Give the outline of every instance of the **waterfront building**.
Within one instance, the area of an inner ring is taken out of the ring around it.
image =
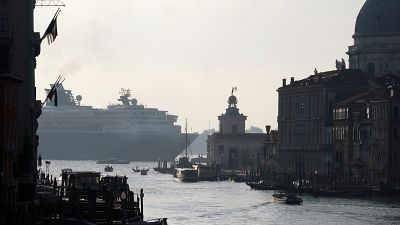
[[[35,100],[35,76],[34,71],[36,64],[35,57],[40,54],[40,34],[33,31],[33,12],[36,1],[12,0],[0,1],[0,87],[1,99],[0,108],[1,114],[0,121],[0,187],[1,191],[0,224],[29,224],[32,217],[33,200],[36,190],[36,164],[38,139],[36,135],[37,124],[36,120],[40,114],[40,103]]]
[[[333,145],[334,171],[337,182],[349,185],[365,185],[384,186],[397,189],[400,189],[400,148],[399,150],[400,138],[399,134],[400,120],[399,112],[400,104],[400,95],[399,91],[400,77],[393,75],[387,75],[387,76],[372,80],[375,87],[368,91],[359,95],[350,98],[337,104],[334,109],[333,138]]]
[[[350,46],[347,53],[349,56],[350,69],[360,69],[369,73],[371,77],[382,76],[390,72],[396,75],[400,75],[400,2],[397,0],[367,0],[360,11],[356,21],[354,39],[354,45]]]
[[[237,99],[233,94],[229,97],[228,106],[225,113],[219,116],[218,115],[219,125],[219,132],[209,135],[207,139],[207,165],[213,165],[221,169],[242,170],[259,170],[261,163],[261,154],[267,141],[267,135],[264,133],[245,133],[245,122],[248,117],[240,113],[237,107]]]
[[[317,175],[328,176],[331,174],[332,161],[332,114],[335,103],[365,91],[369,89],[368,79],[367,75],[360,70],[342,69],[320,73],[316,73],[304,79],[296,81],[292,76],[289,85],[283,78],[283,84],[278,90],[279,96],[278,119],[278,159],[280,176],[288,179],[292,179]]]
[[[278,169],[277,154],[277,143],[278,131],[276,130],[271,130],[271,126],[267,125],[269,126],[266,126],[266,133],[267,137],[266,142],[263,147],[261,154],[261,176],[266,179],[273,180],[277,178]]]
[[[385,161],[378,151],[376,158],[371,158],[367,155],[353,157],[349,152],[365,153],[367,149],[374,149],[384,151],[385,146],[377,147],[372,147],[375,142],[368,143],[364,142],[353,149],[355,142],[345,139],[353,135],[353,130],[349,128],[349,123],[354,123],[350,110],[360,111],[363,106],[353,103],[350,108],[342,107],[349,99],[356,98],[359,94],[369,92],[372,98],[380,99],[380,94],[374,90],[377,86],[373,83],[375,77],[384,77],[388,74],[400,75],[400,2],[396,0],[367,0],[360,11],[355,25],[354,44],[349,47],[349,69],[347,69],[344,59],[335,62],[337,70],[319,73],[316,69],[313,75],[296,82],[292,76],[290,83],[286,85],[286,79],[283,80],[283,85],[278,90],[279,95],[278,128],[278,159],[280,175],[291,179],[307,177],[331,177],[333,173],[337,173],[338,179],[363,180],[368,171],[372,168],[385,170],[388,177],[383,177],[382,173],[375,173],[374,178],[369,177],[374,183],[381,182],[386,183],[392,180],[391,165],[386,164],[395,159],[385,155]],[[375,123],[375,128],[365,123],[360,116],[360,124],[352,124],[363,133],[374,133],[372,129],[385,130],[387,136],[391,125],[388,121]],[[365,164],[359,162],[367,158],[374,161]],[[371,165],[379,161],[381,167]],[[333,169],[333,158],[336,163]],[[333,125],[333,118],[335,118],[335,125]],[[341,103],[335,108],[337,102]]]

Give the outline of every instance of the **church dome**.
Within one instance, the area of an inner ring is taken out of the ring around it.
[[[357,18],[355,29],[355,35],[366,35],[389,34],[400,34],[400,0],[367,0],[363,6]]]

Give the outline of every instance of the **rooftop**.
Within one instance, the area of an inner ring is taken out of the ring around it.
[[[353,85],[362,86],[368,86],[368,75],[360,70],[356,69],[346,69],[344,70],[336,70],[318,73],[312,75],[300,80],[296,80],[290,81],[290,83],[278,89],[278,91],[282,89],[297,88],[312,87],[324,85],[322,86],[355,86]]]

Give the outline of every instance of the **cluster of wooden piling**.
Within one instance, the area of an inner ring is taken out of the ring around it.
[[[147,222],[143,221],[143,202],[144,194],[142,188],[139,194],[129,190],[126,177],[116,176],[109,176],[101,178],[100,183],[87,183],[83,178],[90,174],[91,178],[97,178],[98,173],[92,172],[86,172],[84,176],[80,177],[82,174],[77,173],[66,176],[69,181],[63,179],[62,184],[58,186],[55,179],[52,181],[39,182],[43,185],[38,185],[37,196],[38,205],[37,210],[39,220],[39,224],[58,224],[63,225],[70,220],[76,221],[76,224],[81,224],[84,220],[99,225],[126,224],[166,224],[166,219],[162,219],[151,222]],[[81,181],[76,184],[76,180]]]

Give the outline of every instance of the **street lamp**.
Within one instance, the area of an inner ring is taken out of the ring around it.
[[[125,225],[126,225],[126,200],[127,196],[125,192],[126,191],[122,191],[122,192],[120,196],[122,203],[122,209],[123,213],[122,224]]]
[[[316,169],[314,172],[315,176],[314,181],[314,190],[316,188],[317,184],[317,178],[318,172]]]
[[[236,170],[236,164],[235,166],[236,162],[236,157],[235,152],[232,152],[233,167],[233,170]]]
[[[126,196],[127,197],[125,192],[123,191],[120,196],[120,197],[122,200],[126,200]]]

